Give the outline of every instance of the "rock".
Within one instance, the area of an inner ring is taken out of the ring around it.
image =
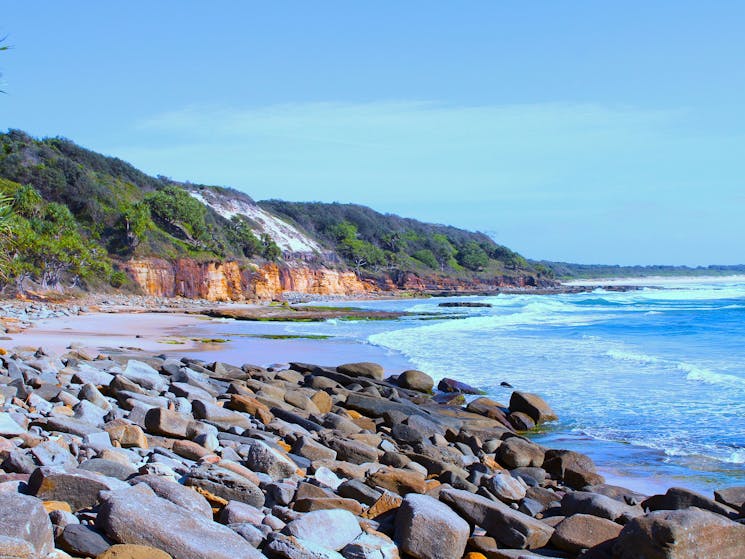
[[[499,471],[494,475],[483,482],[489,491],[502,501],[508,503],[519,501],[526,496],[526,489],[524,485],[509,473],[505,471]]]
[[[360,535],[362,531],[357,520],[353,514],[345,510],[319,510],[305,514],[300,518],[289,523],[284,530],[287,534],[311,543],[336,551],[340,550]]]
[[[225,405],[226,408],[232,410],[249,414],[259,419],[263,424],[268,425],[275,418],[268,407],[257,400],[257,399],[247,395],[231,394],[230,399]]]
[[[27,431],[13,420],[10,414],[4,412],[0,414],[0,435],[5,436],[11,437],[20,435],[25,433]]]
[[[311,498],[297,499],[294,504],[294,510],[300,512],[308,512],[320,510],[340,509],[348,511],[357,516],[361,515],[363,511],[362,505],[354,499],[349,499],[338,497],[324,497],[322,498]]]
[[[540,446],[518,437],[510,437],[501,444],[497,450],[497,457],[500,463],[508,469],[512,469],[522,467],[542,467],[544,459],[544,451]]]
[[[451,508],[429,496],[410,494],[403,501],[396,516],[395,525],[395,539],[401,550],[417,559],[460,559],[463,555],[470,532],[470,528],[467,522],[458,516]]]
[[[317,543],[281,534],[273,533],[269,536],[270,542],[263,548],[273,559],[344,559],[342,555]]]
[[[7,557],[11,559],[34,559],[46,557],[54,548],[52,525],[41,500],[28,496],[15,493],[0,493],[0,557]]]
[[[484,391],[469,385],[465,383],[448,378],[443,378],[438,384],[437,389],[443,392],[450,393],[473,394],[484,394]]]
[[[107,431],[112,442],[117,442],[122,448],[130,448],[134,447],[148,449],[148,444],[147,439],[141,427],[137,425],[120,424],[118,425],[109,425],[105,426],[105,430]]]
[[[440,491],[440,500],[447,504],[457,511],[473,525],[481,526],[488,534],[496,539],[498,543],[509,548],[534,549],[546,546],[553,532],[553,528],[527,515],[513,509],[502,502],[490,500],[463,490],[445,488]]]
[[[643,509],[652,511],[661,510],[673,510],[684,509],[692,506],[701,509],[707,510],[725,516],[736,518],[738,512],[732,508],[715,501],[695,492],[682,488],[672,487],[663,495],[655,495],[647,499],[641,503]]]
[[[378,487],[389,490],[400,495],[405,495],[411,493],[417,493],[422,494],[427,491],[427,487],[425,479],[423,475],[407,470],[389,467],[383,467],[370,474],[368,478],[368,484],[374,487]]]
[[[92,507],[97,504],[100,492],[120,488],[128,487],[128,484],[117,479],[81,469],[76,469],[64,471],[48,467],[36,468],[29,480],[29,491],[42,500],[57,500],[69,503],[73,511]]]
[[[290,459],[261,441],[257,441],[251,445],[246,460],[246,465],[251,469],[257,472],[265,473],[275,480],[281,480],[291,476],[298,470],[298,466]]]
[[[337,456],[337,452],[319,443],[313,439],[307,436],[302,436],[297,438],[292,447],[292,453],[304,457],[312,461],[319,460],[335,460]]]
[[[104,552],[111,546],[111,542],[99,532],[85,525],[79,524],[68,524],[64,529],[57,541],[57,546],[75,557],[96,557]]]
[[[208,433],[210,429],[214,430],[214,427],[209,427],[181,413],[163,408],[151,408],[146,412],[144,424],[148,432],[158,435],[174,438],[183,438],[192,439],[198,435]]]
[[[213,465],[201,465],[191,469],[185,479],[185,486],[199,488],[227,501],[234,500],[246,503],[256,507],[264,506],[265,496],[259,487],[246,477],[225,468]]]
[[[220,513],[220,522],[224,524],[237,524],[248,523],[257,526],[261,524],[265,516],[259,509],[248,504],[237,501],[230,501],[223,508]]]
[[[576,514],[561,521],[556,527],[550,541],[557,548],[573,553],[577,553],[583,549],[590,548],[616,538],[620,534],[622,526],[610,520],[584,514]]]
[[[168,385],[167,380],[148,364],[137,360],[129,360],[122,374],[124,377],[132,381],[146,389],[161,392],[165,390]]]
[[[622,523],[624,523],[630,519],[641,515],[643,511],[638,507],[633,507],[604,495],[589,492],[579,491],[567,493],[561,500],[561,512],[566,516],[570,516],[576,514],[586,514]]]
[[[398,376],[397,381],[400,386],[407,389],[428,393],[432,392],[434,385],[434,381],[431,376],[421,371],[415,370],[406,370]]]
[[[186,487],[168,477],[152,475],[142,475],[130,480],[130,484],[144,483],[150,487],[156,495],[173,503],[194,514],[202,516],[212,520],[213,513],[210,505],[205,498],[194,490]]]
[[[242,413],[223,408],[214,404],[200,400],[194,400],[192,403],[192,409],[195,418],[204,420],[208,422],[216,425],[223,429],[228,429],[233,426],[236,426],[243,429],[248,429],[252,427],[251,419]]]
[[[720,503],[733,508],[739,510],[741,515],[743,514],[743,507],[745,507],[745,486],[739,486],[737,487],[732,487],[718,490],[714,492],[715,500]]]
[[[379,532],[372,533],[364,533],[359,536],[352,542],[342,549],[342,555],[347,559],[399,559],[399,554],[398,549],[394,542],[385,535]]]
[[[247,542],[256,547],[261,545],[265,537],[264,533],[254,525],[246,523],[240,523],[238,524],[228,524],[228,527],[246,540]]]
[[[337,372],[353,377],[362,377],[371,378],[377,380],[383,380],[385,375],[383,367],[376,363],[364,362],[357,363],[350,363],[341,365],[336,368]]]
[[[522,412],[529,416],[536,424],[541,424],[548,421],[553,421],[558,419],[558,417],[548,404],[540,397],[531,393],[515,391],[511,395],[509,407],[510,412]]]
[[[383,494],[379,491],[372,488],[358,480],[351,480],[341,484],[338,488],[338,494],[343,497],[353,499],[363,504],[370,506],[374,504]]]
[[[331,411],[333,405],[333,401],[331,397],[328,393],[322,390],[318,390],[310,399],[322,414],[327,413]]]
[[[147,485],[139,484],[133,487],[110,492],[102,497],[102,503],[96,519],[96,526],[117,542],[122,543],[153,546],[171,555],[173,559],[261,559],[263,555],[230,529],[198,515],[194,515],[171,502],[157,496]]]
[[[379,450],[359,441],[337,438],[333,438],[328,444],[337,452],[337,460],[350,462],[354,464],[362,464],[368,462],[377,462],[379,457]]]
[[[621,559],[742,559],[745,548],[745,526],[731,521],[720,515],[694,507],[684,510],[668,511],[664,510],[656,511],[633,519],[625,525],[613,546],[613,558]]]
[[[105,476],[121,480],[125,480],[138,472],[130,463],[126,465],[122,463],[100,458],[94,458],[86,460],[80,464],[79,469],[95,472]]]
[[[527,431],[535,428],[536,424],[534,420],[529,416],[522,412],[513,412],[508,415],[507,418],[510,425],[517,431]]]
[[[96,557],[96,559],[173,559],[169,554],[161,550],[148,546],[129,544],[117,544],[112,546],[103,553]]]

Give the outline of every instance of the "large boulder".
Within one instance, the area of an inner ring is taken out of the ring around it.
[[[507,468],[511,469],[523,467],[542,467],[544,459],[544,449],[538,445],[528,441],[519,437],[510,437],[501,444],[497,450],[497,457],[500,463]]]
[[[460,559],[463,555],[470,532],[470,528],[467,522],[458,516],[451,508],[431,497],[424,495],[409,494],[403,501],[396,516],[395,525],[395,539],[402,551],[417,559]]]
[[[502,470],[497,472],[483,482],[489,491],[503,502],[508,503],[516,502],[522,500],[526,495],[526,487],[517,478],[512,476],[509,472]]]
[[[102,475],[98,473],[80,469],[65,471],[49,467],[42,467],[36,469],[31,475],[28,483],[30,492],[39,498],[46,501],[63,501],[69,504],[74,511],[95,506],[98,501],[100,492],[120,488],[128,487],[128,484],[118,479]]]
[[[663,510],[652,512],[634,519],[624,526],[613,547],[614,559],[741,559],[745,554],[745,527],[718,514],[693,507],[685,510],[667,511]]]
[[[574,553],[602,544],[617,537],[622,530],[622,526],[610,520],[589,515],[577,514],[562,520],[556,527],[550,542],[557,548]]]
[[[0,557],[7,557],[13,559],[34,559],[47,556],[54,548],[52,524],[41,500],[21,494],[0,492]]]
[[[522,412],[526,414],[534,420],[537,425],[548,421],[553,421],[558,419],[558,417],[548,404],[540,397],[531,393],[515,391],[511,396],[509,406],[510,412]]]
[[[339,373],[354,377],[362,377],[371,378],[377,380],[383,380],[385,375],[383,367],[377,363],[365,362],[361,362],[357,363],[350,363],[341,365],[336,368]]]
[[[449,378],[442,378],[437,387],[440,391],[448,393],[475,394],[484,394],[484,391],[462,382]]]
[[[406,370],[398,377],[397,381],[400,386],[408,389],[427,393],[431,392],[434,386],[434,381],[430,375],[418,370]]]
[[[291,522],[285,528],[285,532],[291,536],[335,551],[341,549],[358,537],[362,532],[358,522],[354,515],[346,510],[338,509],[334,510],[319,510],[310,512]]]
[[[741,515],[745,514],[745,486],[737,486],[718,490],[714,492],[715,500],[720,503],[733,508],[739,510]]]
[[[265,473],[270,476],[273,480],[281,480],[291,476],[298,470],[298,467],[292,460],[273,448],[261,441],[256,441],[250,447],[246,460],[246,464],[252,471]]]
[[[739,512],[734,509],[695,492],[682,488],[672,487],[663,495],[655,495],[642,502],[642,507],[651,511],[660,510],[673,510],[684,509],[692,506],[726,516],[735,518]]]
[[[570,516],[576,514],[586,514],[610,520],[616,522],[625,523],[630,519],[641,515],[643,511],[637,506],[630,506],[623,502],[614,499],[605,495],[590,492],[580,491],[567,493],[561,500],[561,512],[566,516]]]
[[[553,533],[553,528],[544,523],[518,511],[499,501],[494,501],[467,491],[448,488],[443,488],[440,493],[440,500],[454,509],[471,524],[480,526],[501,545],[509,548],[526,549],[535,549],[545,546]]]
[[[168,384],[166,378],[160,375],[156,370],[146,363],[135,360],[129,360],[122,375],[126,378],[146,389],[162,392],[167,388]]]
[[[150,487],[156,495],[177,505],[196,515],[200,515],[206,518],[211,519],[213,515],[212,509],[208,501],[196,491],[182,485],[171,478],[163,476],[151,475],[142,475],[129,480],[130,484],[144,483]]]
[[[96,521],[96,526],[116,542],[150,546],[164,551],[176,559],[261,559],[263,555],[232,530],[213,521],[193,513],[159,497],[145,483],[102,495],[102,502]]]

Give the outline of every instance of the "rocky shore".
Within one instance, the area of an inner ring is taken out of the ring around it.
[[[101,352],[72,343],[64,355],[29,346],[0,352],[0,558],[202,559],[404,559],[510,559],[552,557],[594,559],[737,559],[745,556],[745,487],[721,489],[711,498],[682,489],[648,497],[604,482],[589,457],[571,451],[545,448],[530,441],[525,432],[557,417],[538,395],[514,391],[507,405],[471,394],[479,391],[452,379],[437,385],[422,371],[408,371],[386,378],[383,368],[373,363],[350,363],[331,368],[298,362],[266,368],[134,352]]]

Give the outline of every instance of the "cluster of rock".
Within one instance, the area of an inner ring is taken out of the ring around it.
[[[722,490],[714,500],[679,488],[649,498],[604,482],[589,457],[566,450],[549,450],[530,441],[516,431],[556,418],[548,405],[536,395],[514,391],[508,407],[480,396],[464,407],[452,404],[458,384],[444,383],[449,392],[440,404],[431,394],[434,381],[419,370],[386,379],[379,364],[354,363],[332,368],[300,363],[274,369],[159,356],[105,355],[73,344],[66,355],[54,356],[41,349],[17,348],[0,358],[0,558],[225,559],[283,558],[288,559],[509,559],[546,557],[583,558],[741,558],[745,549],[744,488]]]
[[[60,317],[75,316],[83,312],[87,312],[88,308],[75,305],[61,305],[36,302],[10,301],[5,301],[0,304],[0,334],[10,334],[17,333],[31,325],[33,321]]]

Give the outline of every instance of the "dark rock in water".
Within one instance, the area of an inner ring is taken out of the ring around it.
[[[175,559],[260,559],[264,556],[240,536],[228,528],[202,516],[195,515],[171,502],[156,496],[148,486],[141,484],[104,494],[99,512],[96,519],[96,526],[117,542],[152,546],[168,553]]]
[[[512,394],[510,401],[509,408],[511,412],[523,412],[529,416],[538,424],[559,419],[548,404],[540,397],[531,393],[515,391]]]
[[[577,553],[584,549],[592,548],[615,538],[621,533],[622,526],[607,519],[584,514],[576,514],[561,521],[556,527],[550,542],[557,548],[573,553]]]
[[[416,559],[459,559],[463,556],[470,531],[469,525],[446,505],[429,496],[412,494],[405,498],[398,511],[395,522],[395,539],[401,550]]]
[[[743,514],[743,507],[745,507],[745,486],[737,486],[718,490],[714,492],[715,499],[716,501],[732,508],[740,510],[740,514]]]
[[[533,429],[536,425],[534,421],[531,417],[526,414],[522,412],[512,412],[507,417],[509,424],[517,431],[527,431]]]
[[[449,378],[443,378],[438,384],[438,390],[443,392],[469,394],[477,394],[481,395],[486,393],[484,391],[476,388],[465,383]]]
[[[670,511],[664,510],[656,511],[634,519],[625,525],[613,546],[613,558],[618,559],[742,559],[745,548],[745,526],[727,519],[721,515],[695,508]]]
[[[431,392],[434,386],[434,382],[431,376],[421,371],[415,370],[407,370],[397,377],[397,382],[400,387],[427,393]]]
[[[501,381],[503,382],[500,382],[500,386],[509,388],[513,388],[513,386],[509,383],[505,381]]]
[[[461,393],[451,393],[441,392],[434,395],[433,399],[436,403],[445,405],[454,406],[460,406],[466,404],[465,396]]]
[[[14,493],[0,493],[0,557],[17,558],[28,558],[45,557],[54,550],[54,546],[52,525],[42,502],[36,498]]]
[[[664,495],[655,495],[642,502],[641,506],[645,509],[653,511],[660,510],[675,510],[684,509],[690,507],[695,507],[733,518],[738,515],[738,511],[730,507],[717,502],[705,496],[683,488],[674,488],[669,489]]]
[[[384,376],[385,376],[383,367],[377,363],[363,362],[358,363],[350,363],[341,365],[337,367],[337,372],[354,377],[362,377],[371,378],[377,380],[383,380]]]
[[[113,543],[99,532],[86,525],[78,524],[68,524],[64,529],[61,536],[57,541],[57,546],[73,556],[80,557],[97,557],[108,549]]]
[[[445,302],[437,304],[439,307],[448,308],[454,308],[458,307],[469,308],[492,308],[493,305],[489,303],[477,302]]]

